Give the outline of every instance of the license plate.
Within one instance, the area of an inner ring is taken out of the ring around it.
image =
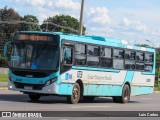
[[[24,89],[29,90],[33,90],[33,87],[31,86],[24,86]]]

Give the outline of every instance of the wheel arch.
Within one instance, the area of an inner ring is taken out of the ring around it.
[[[84,86],[83,81],[80,79],[79,79],[75,82],[79,84],[80,88],[80,100],[83,100],[83,98]]]
[[[130,101],[131,91],[131,87],[130,82],[126,81],[124,85],[123,86],[124,89],[125,84],[126,85],[130,86],[129,87],[130,92],[129,99]],[[123,88],[122,90],[123,92]]]

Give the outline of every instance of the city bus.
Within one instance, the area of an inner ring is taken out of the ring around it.
[[[27,94],[32,101],[36,101],[40,99],[41,96],[47,96],[52,95],[65,96],[69,103],[75,104],[81,101],[93,101],[95,97],[112,97],[114,103],[126,103],[130,100],[130,96],[149,94],[153,93],[154,89],[155,72],[156,64],[156,51],[152,48],[148,48],[137,46],[130,44],[123,40],[116,39],[96,36],[81,36],[69,34],[65,34],[58,32],[42,32],[24,31],[20,31],[15,33],[13,39],[5,45],[4,53],[7,57],[9,61],[9,72],[8,89],[11,90],[23,92],[25,94]],[[10,55],[7,49],[7,46],[11,46],[11,50]]]

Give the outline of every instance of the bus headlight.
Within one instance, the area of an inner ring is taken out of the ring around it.
[[[45,86],[47,86],[51,84],[57,80],[57,76],[56,78],[54,78],[50,80],[45,83]]]

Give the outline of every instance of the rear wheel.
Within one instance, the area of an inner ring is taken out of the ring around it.
[[[39,94],[30,94],[28,95],[30,99],[34,101],[38,101],[40,99],[41,95]]]
[[[120,98],[120,102],[123,103],[127,103],[129,101],[130,97],[130,89],[128,85],[126,84],[125,84],[122,92],[122,96]]]
[[[75,104],[79,102],[80,98],[80,87],[78,83],[75,83],[75,84],[73,88],[72,95],[71,96],[67,96],[67,101],[70,103]]]
[[[113,101],[116,103],[124,103],[124,104],[128,102],[130,98],[130,88],[126,83],[123,88],[122,95],[123,96],[117,96],[113,97]]]

